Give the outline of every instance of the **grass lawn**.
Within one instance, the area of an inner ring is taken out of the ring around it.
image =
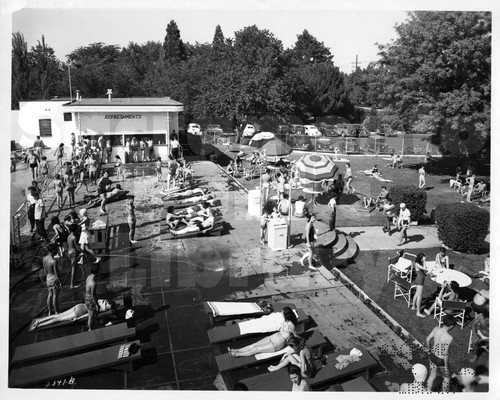
[[[379,306],[415,337],[421,343],[425,345],[425,338],[437,324],[432,315],[425,318],[416,317],[416,312],[410,309],[402,298],[393,299],[394,285],[387,282],[387,275],[388,257],[395,256],[395,251],[363,251],[358,256],[353,264],[340,270]],[[457,372],[462,367],[469,365],[469,359],[472,354],[467,354],[467,347],[471,328],[470,324],[466,324],[463,330],[458,326],[454,327],[450,334],[455,338],[450,355],[450,365],[452,373]],[[472,276],[480,270],[484,269],[485,254],[465,254],[449,251],[450,262],[453,268]],[[425,278],[422,307],[428,308],[433,302],[433,298],[440,287],[428,277]],[[482,283],[474,280],[470,288],[461,288],[460,299],[471,301],[476,292],[471,287],[484,287]],[[416,254],[422,252],[426,255],[428,260],[433,260],[439,249],[434,247],[433,249],[411,249],[409,253]],[[427,360],[423,359],[421,354],[414,354],[416,360],[422,359],[427,366]]]

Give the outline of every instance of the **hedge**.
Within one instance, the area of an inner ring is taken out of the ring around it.
[[[488,211],[470,203],[450,203],[446,204],[440,204],[436,206],[435,213],[435,218],[438,229],[439,239],[447,246],[456,251],[467,252],[477,252],[482,246],[489,230],[490,215]]]
[[[412,221],[420,221],[426,212],[426,207],[427,195],[426,190],[420,189],[413,185],[394,185],[389,190],[389,197],[391,198],[398,211],[400,203],[405,203],[407,208],[410,210]]]

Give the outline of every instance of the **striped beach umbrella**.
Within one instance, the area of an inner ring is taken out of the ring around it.
[[[299,171],[300,178],[305,179],[312,181],[320,181],[329,179],[333,178],[338,169],[338,167],[327,157],[323,155],[317,154],[309,154],[302,157],[297,161],[296,166]]]

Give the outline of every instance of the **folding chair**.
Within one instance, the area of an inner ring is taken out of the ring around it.
[[[390,281],[394,283],[394,299],[399,297],[403,297],[407,303],[407,306],[410,307],[411,303],[411,298],[412,298],[411,294],[413,289],[416,289],[416,286],[411,284],[408,280],[399,276],[393,276]]]
[[[395,275],[407,280],[410,283],[412,279],[412,262],[411,257],[417,257],[409,253],[404,252],[401,257],[397,256],[388,258],[389,266],[388,264],[387,281],[388,283],[391,279],[391,275]]]
[[[439,328],[442,323],[442,318],[447,315],[451,316],[457,320],[457,324],[463,329],[464,325],[466,308],[467,308],[467,301],[445,301],[440,302],[442,304],[436,303],[434,317],[438,319]],[[446,313],[444,310],[450,311]]]

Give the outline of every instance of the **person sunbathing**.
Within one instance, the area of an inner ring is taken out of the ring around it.
[[[87,306],[83,303],[79,303],[73,307],[61,313],[56,314],[52,315],[42,318],[37,318],[33,320],[29,330],[30,331],[43,327],[59,323],[60,322],[69,322],[86,319],[88,312]],[[116,306],[115,302],[107,300],[99,299],[98,302],[100,312],[111,310],[115,310]]]
[[[206,231],[213,229],[215,223],[215,219],[213,215],[203,219],[203,217],[197,217],[188,221],[184,221],[186,224],[185,228],[175,230],[173,229],[170,230],[171,234],[175,236],[181,235],[189,233],[199,232]]]
[[[208,192],[208,188],[194,188],[196,189],[182,191],[180,192],[173,193],[167,197],[170,199],[180,199],[188,197],[191,197],[195,195],[206,195]]]
[[[198,203],[196,202],[204,201],[208,201],[212,200],[213,202],[213,196],[209,195],[199,195],[201,196],[197,196],[179,200],[176,201],[177,204]]]
[[[117,184],[115,188],[114,188],[110,191],[105,193],[106,200],[109,202],[121,196],[127,195],[126,194],[130,191],[124,190],[123,190],[120,184]],[[99,194],[95,194],[97,195],[85,195],[84,198],[84,202],[85,202],[92,206],[99,204],[102,200]]]
[[[295,328],[297,321],[296,315],[289,307],[285,307],[283,310],[284,321],[279,331],[256,342],[240,349],[232,349],[228,347],[228,352],[230,356],[237,357],[245,357],[263,353],[272,353],[283,349],[286,345],[286,341],[292,336],[297,336]]]
[[[291,349],[286,353],[282,357],[279,363],[280,364],[268,366],[268,370],[272,372],[283,368],[291,364],[295,365],[299,367],[303,378],[311,377],[314,373],[314,367],[311,350],[306,345],[305,339],[298,337],[292,336],[287,339],[287,344]]]

